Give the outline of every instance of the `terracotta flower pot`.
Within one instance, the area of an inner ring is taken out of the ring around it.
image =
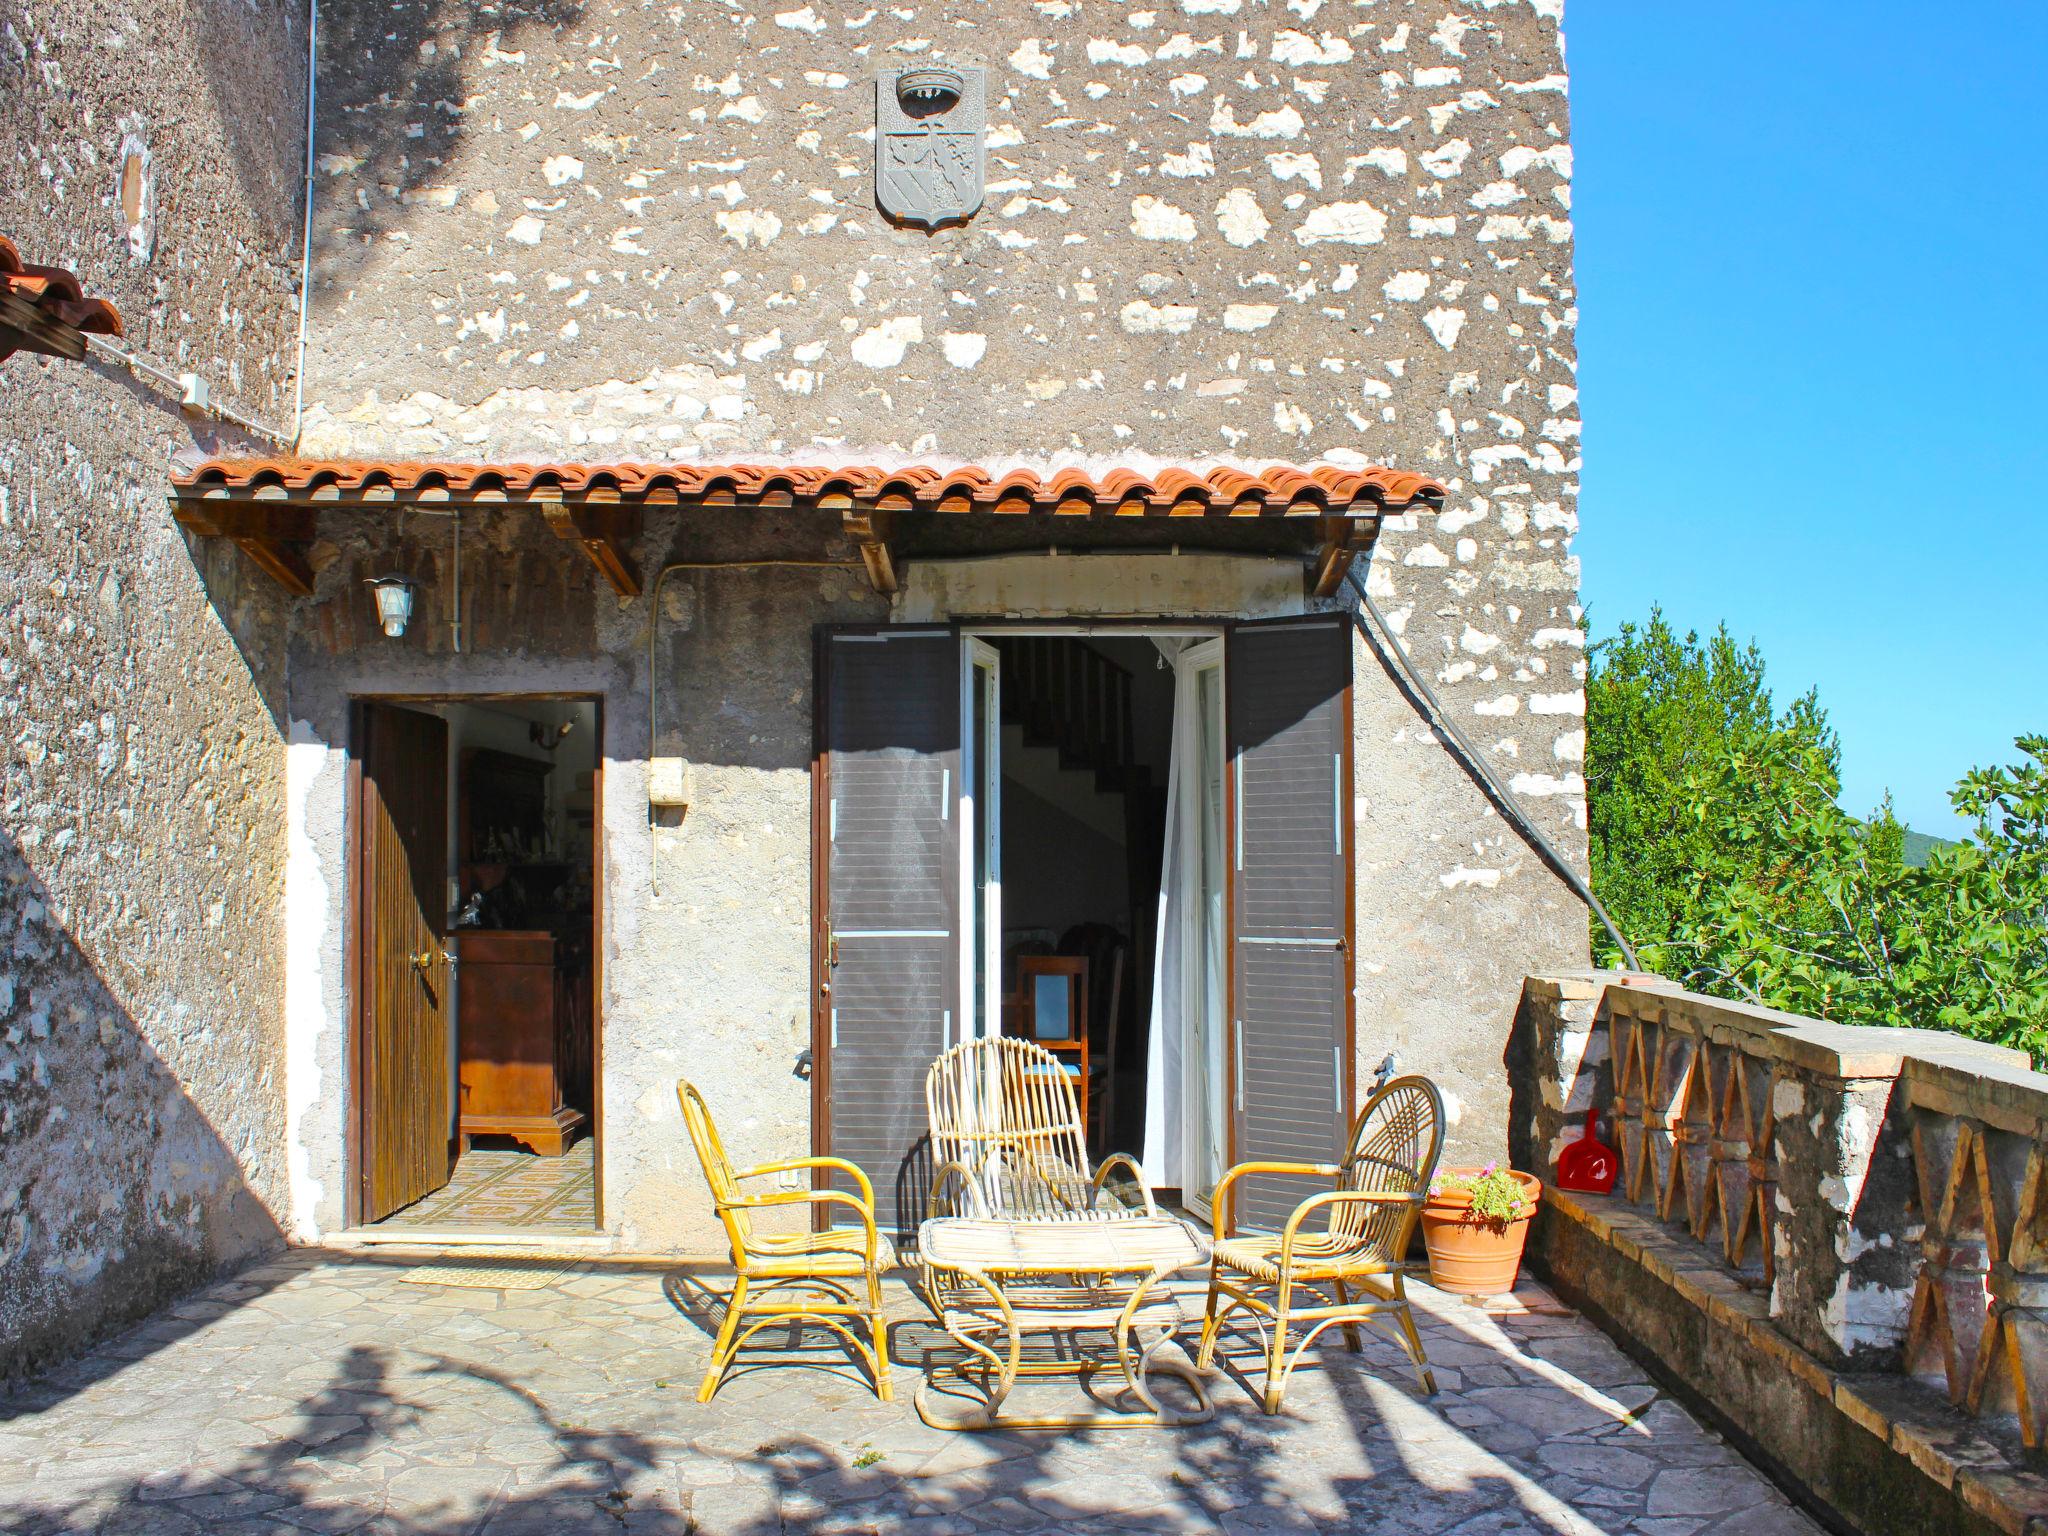
[[[1525,1194],[1521,1210],[1501,1226],[1474,1218],[1469,1191],[1447,1190],[1429,1195],[1422,1209],[1422,1229],[1429,1260],[1431,1284],[1440,1290],[1463,1295],[1488,1296],[1509,1292],[1514,1286],[1529,1227],[1543,1185],[1530,1174],[1511,1170]],[[1446,1176],[1477,1174],[1477,1169],[1448,1170]]]

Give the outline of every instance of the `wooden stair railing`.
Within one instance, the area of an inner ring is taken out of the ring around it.
[[[1005,642],[1007,669],[1003,700],[1003,719],[1020,726],[1027,746],[1057,748],[1063,769],[1093,772],[1099,789],[1109,793],[1150,786],[1150,774],[1136,759],[1131,706],[1133,679],[1128,671],[1086,644],[1060,637],[1019,637]]]

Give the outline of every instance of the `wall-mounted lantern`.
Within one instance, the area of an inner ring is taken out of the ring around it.
[[[413,609],[415,584],[403,576],[389,575],[368,579],[367,583],[372,589],[379,621],[386,636],[396,638],[403,635]]]
[[[877,78],[877,202],[882,211],[895,221],[926,227],[964,221],[981,207],[984,195],[985,78],[980,68],[927,64],[881,74]]]

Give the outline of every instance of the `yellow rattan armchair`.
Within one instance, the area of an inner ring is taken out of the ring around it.
[[[1427,1394],[1437,1391],[1404,1289],[1405,1260],[1439,1154],[1443,1119],[1441,1096],[1429,1080],[1410,1076],[1390,1082],[1369,1100],[1352,1127],[1348,1155],[1338,1164],[1259,1162],[1236,1165],[1221,1180],[1212,1199],[1214,1239],[1209,1290],[1197,1364],[1210,1368],[1221,1323],[1239,1308],[1256,1316],[1266,1336],[1265,1413],[1279,1413],[1287,1380],[1309,1346],[1328,1328],[1342,1324],[1354,1352],[1360,1347],[1356,1324],[1390,1318]],[[1227,1237],[1236,1180],[1254,1173],[1330,1178],[1337,1187],[1311,1196],[1296,1208],[1280,1233]],[[1289,1354],[1289,1331],[1294,1323],[1308,1323],[1308,1332]]]
[[[896,1263],[892,1249],[876,1228],[871,1182],[855,1164],[828,1156],[789,1159],[735,1172],[701,1093],[685,1079],[676,1085],[683,1115],[729,1242],[736,1281],[697,1400],[708,1403],[741,1346],[760,1330],[771,1326],[817,1324],[839,1333],[868,1366],[879,1398],[890,1401],[887,1331],[880,1288],[881,1273]],[[858,1212],[860,1226],[770,1235],[753,1230],[752,1211],[789,1207],[847,1206]],[[741,1182],[771,1175],[822,1169],[841,1173],[857,1184],[860,1194],[820,1187],[746,1196]],[[864,1341],[851,1323],[866,1320],[868,1339]],[[862,1296],[851,1289],[856,1282],[865,1288]]]

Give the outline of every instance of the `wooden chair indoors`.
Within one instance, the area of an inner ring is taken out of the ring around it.
[[[1006,1033],[1015,1032],[1055,1056],[1056,1069],[1075,1089],[1082,1126],[1090,1125],[1091,1070],[1089,1028],[1089,964],[1085,958],[1059,955],[1029,956],[1017,957],[1017,1008],[1006,1010]]]
[[[890,1401],[887,1331],[881,1293],[881,1272],[895,1265],[895,1254],[876,1228],[873,1191],[866,1175],[853,1163],[830,1157],[805,1157],[774,1162],[735,1172],[703,1097],[688,1080],[678,1080],[677,1091],[688,1130],[728,1238],[736,1278],[733,1290],[697,1400],[709,1403],[737,1352],[757,1332],[770,1326],[818,1324],[840,1334],[868,1366],[878,1397]],[[847,1206],[858,1214],[860,1226],[770,1235],[754,1231],[751,1213],[765,1208]],[[828,1168],[855,1181],[860,1195],[836,1189],[784,1190],[755,1195],[741,1193],[742,1182],[775,1174]],[[865,1319],[867,1342],[850,1325]]]
[[[1347,1156],[1338,1164],[1250,1162],[1229,1169],[1213,1194],[1213,1262],[1197,1365],[1210,1368],[1221,1324],[1234,1310],[1249,1309],[1267,1325],[1264,1412],[1278,1414],[1288,1378],[1309,1346],[1331,1326],[1342,1324],[1354,1353],[1360,1348],[1357,1324],[1391,1316],[1426,1394],[1437,1391],[1404,1289],[1406,1258],[1440,1151],[1443,1121],[1441,1097],[1433,1084],[1420,1076],[1396,1078],[1372,1096],[1353,1124]],[[1235,1181],[1254,1173],[1332,1178],[1336,1187],[1310,1196],[1294,1209],[1281,1233],[1228,1237]],[[1307,1334],[1289,1355],[1289,1330],[1297,1321],[1309,1324]],[[1310,1305],[1301,1305],[1299,1292],[1309,1293]]]
[[[1138,1163],[1127,1154],[1114,1154],[1092,1167],[1071,1077],[1058,1058],[1038,1043],[1010,1037],[967,1040],[940,1055],[927,1071],[925,1090],[933,1151],[932,1215],[961,1215],[1008,1220],[1080,1220],[1157,1215],[1157,1209]],[[1139,1203],[1133,1206],[1107,1184],[1110,1174],[1122,1169],[1136,1189]]]

